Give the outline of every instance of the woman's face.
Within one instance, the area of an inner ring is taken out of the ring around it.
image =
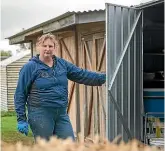
[[[49,58],[52,57],[53,53],[54,55],[55,50],[55,46],[54,42],[50,39],[46,39],[44,42],[39,44],[38,49],[41,57],[45,58]]]

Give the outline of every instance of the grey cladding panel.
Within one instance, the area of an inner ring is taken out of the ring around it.
[[[141,29],[142,25],[142,13],[138,10],[133,8],[117,6],[109,4],[106,4],[106,47],[107,73],[106,108],[106,134],[109,140],[113,140],[117,135],[121,134],[124,140],[126,141],[132,137],[136,137],[137,139],[141,139],[141,132],[143,128],[142,123],[142,110],[141,110],[143,106],[142,101],[142,62],[142,33]],[[119,113],[117,111],[113,101],[115,101],[118,107]],[[124,126],[122,125],[124,121]]]

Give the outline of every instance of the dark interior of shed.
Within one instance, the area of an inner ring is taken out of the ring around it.
[[[143,84],[144,88],[163,88],[164,86],[164,5],[163,3],[155,5],[145,8],[144,7],[143,26],[143,74],[144,83]]]
[[[163,3],[155,5],[145,8],[144,7],[143,24],[143,85],[144,109],[146,116],[150,116],[155,117],[161,121],[161,123],[164,123],[164,3]],[[150,127],[145,124],[145,130],[147,130],[144,135],[146,140],[151,144],[153,138],[159,138],[164,136],[164,132],[163,127],[160,126],[162,124],[159,124],[159,133],[158,132],[158,128],[153,126],[154,120],[152,121],[148,119],[147,121],[145,118],[145,123],[150,123]]]

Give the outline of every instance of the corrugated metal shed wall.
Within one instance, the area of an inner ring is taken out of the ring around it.
[[[10,110],[10,111],[14,110],[14,95],[17,83],[19,72],[22,67],[25,63],[27,63],[31,56],[30,52],[25,52],[24,57],[22,54],[21,60],[19,56],[14,56],[10,59],[9,57],[7,62],[7,60],[5,60],[1,65],[1,109],[2,111],[6,111]],[[18,61],[17,58],[17,57],[19,57]]]
[[[1,110],[3,111],[7,111],[7,80],[6,71],[6,67],[1,67]]]
[[[123,7],[110,4],[106,4],[106,30],[107,46],[106,44],[107,52],[107,78],[106,103],[107,111],[106,130],[106,134],[109,139],[112,140],[118,135],[121,134],[123,139],[126,141],[130,138],[130,135],[138,139],[142,139],[142,132],[143,128],[142,121],[143,106],[142,91],[142,49],[143,51],[142,42],[142,14],[139,10],[127,7]],[[118,113],[114,104],[116,101],[118,108],[119,112]],[[121,121],[124,120],[124,127]]]
[[[18,79],[19,73],[20,70],[22,66],[26,63],[27,63],[31,56],[31,54],[27,55],[24,57],[12,63],[7,66],[7,90],[8,88],[7,95],[7,100],[8,110],[14,110],[14,95]]]

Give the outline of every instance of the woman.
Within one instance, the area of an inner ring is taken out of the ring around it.
[[[36,47],[40,54],[36,56],[29,60],[29,62],[24,65],[20,71],[19,78],[14,98],[15,108],[17,115],[18,126],[17,127],[19,132],[24,133],[26,136],[28,133],[28,122],[35,138],[39,136],[42,138],[49,140],[50,137],[54,135],[60,138],[65,139],[68,137],[72,137],[73,141],[75,139],[74,136],[73,131],[69,117],[67,113],[68,97],[68,79],[78,83],[93,86],[100,86],[105,83],[106,75],[101,73],[92,72],[84,69],[79,68],[73,64],[61,58],[59,58],[53,55],[55,50],[56,42],[54,35],[49,33],[44,35],[37,39]],[[28,116],[28,121],[26,114],[26,106],[27,104]]]

